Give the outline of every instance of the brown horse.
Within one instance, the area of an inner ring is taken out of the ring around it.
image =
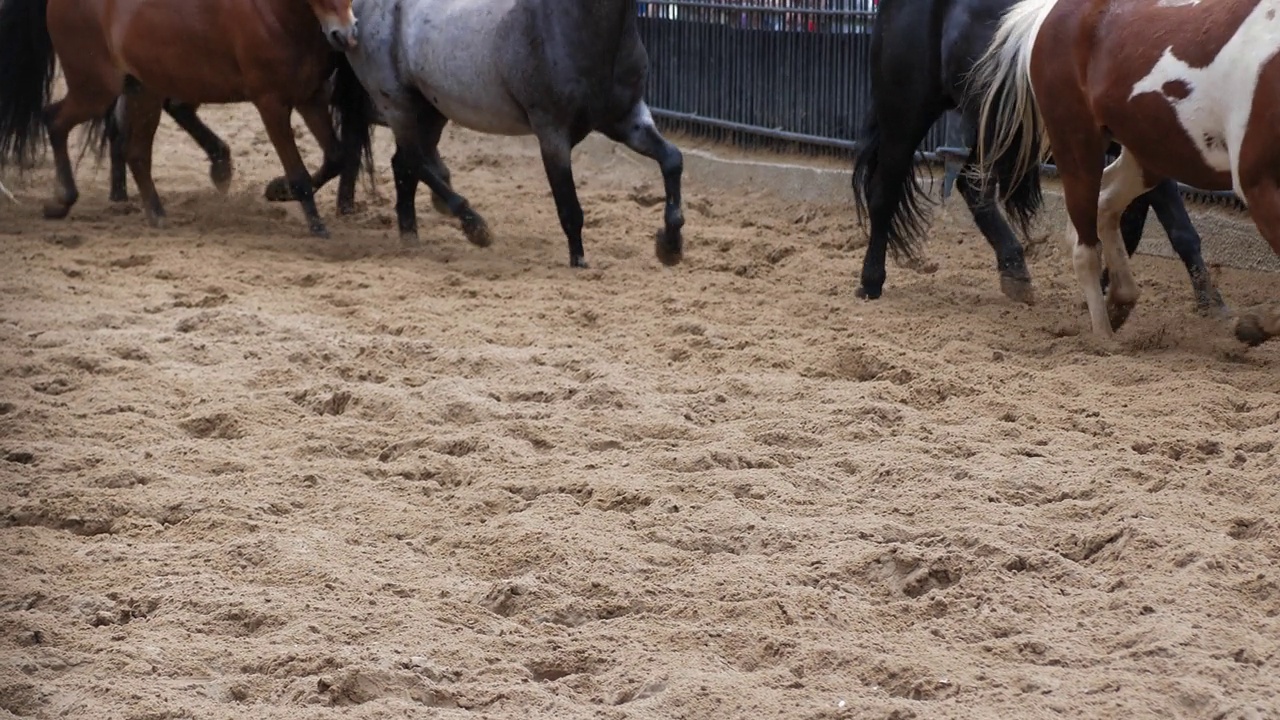
[[[292,194],[301,204],[313,235],[328,236],[315,204],[312,183],[295,142],[289,117],[296,108],[323,148],[327,165],[341,162],[325,81],[346,59],[340,52],[357,47],[357,23],[348,0],[5,0],[0,9],[0,130],[0,162],[29,160],[39,137],[46,131],[54,154],[57,183],[53,199],[44,206],[46,218],[65,218],[78,197],[67,145],[70,131],[86,121],[100,126],[108,109],[121,97],[115,111],[127,138],[127,160],[150,223],[162,226],[165,212],[151,177],[152,146],[165,98],[179,98],[192,103],[254,103],[285,170]],[[68,92],[63,99],[48,105],[56,60],[61,63]],[[351,94],[334,92],[335,101]],[[346,108],[333,104],[340,116]]]
[[[1108,338],[1127,318],[1140,295],[1118,232],[1121,213],[1132,200],[1167,177],[1210,191],[1232,189],[1245,201],[1259,232],[1280,255],[1280,58],[1280,0],[1022,0],[1006,13],[991,45],[975,67],[973,79],[984,91],[981,124],[992,131],[979,142],[980,163],[985,166],[1010,148],[1018,152],[1020,172],[1032,172],[1050,149],[1056,161],[1074,237],[1073,265],[1088,306],[1094,333]],[[1280,311],[1236,318],[1236,337],[1252,346],[1280,333]],[[1100,159],[1111,138],[1124,148],[1119,158],[1104,169]],[[1110,274],[1110,290],[1105,299],[1100,288],[1099,242]]]

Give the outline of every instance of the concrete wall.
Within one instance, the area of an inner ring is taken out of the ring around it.
[[[727,159],[701,149],[684,149],[686,187],[710,186],[725,190],[769,188],[780,196],[788,199],[845,207],[852,213],[850,171],[829,169],[799,164],[761,160]],[[1247,214],[1231,209],[1188,203],[1188,211],[1203,240],[1202,252],[1207,263],[1240,268],[1280,272],[1280,260],[1260,236]],[[1044,186],[1045,204],[1036,224],[1041,231],[1059,233],[1067,222],[1060,189],[1056,180],[1047,179]],[[1164,231],[1152,213],[1149,217],[1138,252],[1173,257]],[[594,155],[628,151],[594,134],[580,145],[578,152]],[[969,217],[958,194],[954,193],[946,200],[951,217]],[[936,199],[940,197],[943,175],[942,168],[933,169],[932,193]],[[929,179],[924,177],[925,187],[930,188]]]

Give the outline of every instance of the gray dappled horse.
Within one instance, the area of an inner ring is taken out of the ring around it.
[[[660,163],[665,187],[665,227],[657,232],[656,255],[663,264],[675,265],[682,257],[681,153],[661,136],[642,97],[649,61],[638,33],[636,0],[356,0],[354,7],[363,40],[347,57],[377,110],[377,117],[393,131],[397,147],[392,159],[399,230],[405,244],[418,244],[415,198],[419,179],[445,202],[473,244],[486,245],[491,241],[486,223],[449,184],[437,150],[444,126],[450,121],[487,135],[536,135],[563,231],[568,240],[571,267],[587,267],[582,241],[583,212],[577,196],[571,165],[571,150],[594,130]]]

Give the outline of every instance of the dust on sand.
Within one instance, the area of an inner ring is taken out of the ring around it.
[[[1134,262],[1145,296],[1114,347],[1091,341],[1067,259],[1051,247],[1033,260],[1039,305],[1018,307],[1000,296],[993,257],[959,207],[934,218],[934,274],[894,269],[880,302],[854,299],[862,238],[850,207],[824,208],[689,185],[686,263],[669,271],[654,260],[652,235],[661,222],[658,169],[626,151],[578,154],[591,271],[573,271],[533,142],[448,131],[443,149],[457,183],[498,235],[492,249],[475,248],[419,194],[425,250],[400,249],[390,206],[389,132],[378,132],[379,193],[352,219],[331,219],[332,241],[310,239],[295,207],[265,204],[260,190],[280,167],[251,107],[205,108],[201,113],[234,147],[238,174],[230,197],[213,192],[202,153],[165,121],[156,175],[171,216],[163,232],[106,202],[106,172],[81,163],[82,200],[65,223],[38,219],[50,174],[6,179],[23,204],[0,204],[0,359],[0,715],[91,718],[552,717],[817,718],[1276,717],[1280,706],[1280,395],[1280,350],[1243,349],[1215,324],[1191,317],[1191,287],[1177,262],[1142,255]],[[1274,299],[1275,276],[1223,270],[1217,280],[1235,306]],[[333,186],[320,193],[325,218],[333,218]]]

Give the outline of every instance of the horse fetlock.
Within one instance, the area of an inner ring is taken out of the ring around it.
[[[492,235],[486,222],[480,215],[467,207],[460,215],[463,231],[469,241],[473,244],[480,247],[489,247],[492,243]]]

